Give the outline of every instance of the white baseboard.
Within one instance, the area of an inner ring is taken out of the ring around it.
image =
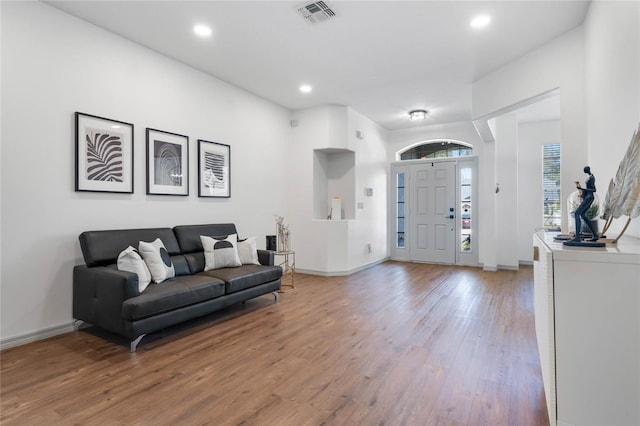
[[[515,271],[519,270],[519,266],[505,265],[489,266],[483,265],[482,268],[485,271],[491,272],[495,272],[499,270],[510,270]],[[522,262],[519,263],[522,264]]]
[[[296,268],[296,272],[302,274],[321,276],[347,276],[352,274],[366,269],[389,260],[389,256],[381,259],[347,271],[322,271]]]
[[[519,266],[505,265],[498,265],[498,267],[497,268],[501,270],[510,270],[517,271],[519,268]]]
[[[49,327],[39,330],[18,335],[4,339],[0,339],[0,350],[3,350],[22,345],[66,333],[74,331],[73,322],[69,322]]]

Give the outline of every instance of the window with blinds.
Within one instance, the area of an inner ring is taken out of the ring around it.
[[[559,231],[561,226],[562,205],[561,201],[560,182],[560,173],[561,149],[559,143],[543,144],[543,160],[542,169],[543,173],[542,177],[543,185],[543,225],[545,229]]]

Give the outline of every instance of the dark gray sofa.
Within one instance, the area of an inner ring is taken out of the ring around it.
[[[205,261],[200,235],[219,236],[238,233],[234,224],[209,224],[205,225],[188,225],[164,228],[94,231],[83,232],[79,237],[85,265],[74,266],[73,281],[73,317],[77,328],[83,322],[126,337],[131,341],[130,350],[134,352],[144,335],[224,308],[271,292],[277,302],[281,283],[282,269],[274,264],[274,252],[258,249],[259,265],[244,265],[237,267],[204,271]],[[160,237],[168,252],[175,269],[176,277],[159,284],[151,283],[141,294],[138,290],[138,276],[134,273],[118,270],[116,266],[118,255],[129,246],[138,247],[139,241],[152,241]]]

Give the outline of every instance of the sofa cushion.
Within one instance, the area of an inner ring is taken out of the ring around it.
[[[189,268],[191,274],[196,274],[204,271],[205,261],[204,252],[196,252],[194,253],[185,254],[184,257]]]
[[[233,235],[214,237],[216,236],[200,236],[204,250],[205,258],[205,271],[228,267],[236,267],[241,266],[241,264],[237,248],[237,234],[231,234]]]
[[[139,251],[148,267],[151,274],[152,278],[155,283],[160,283],[175,276],[175,270],[171,258],[162,241],[158,238],[151,242],[139,241]]]
[[[262,284],[279,279],[282,275],[282,268],[278,266],[250,265],[245,265],[235,268],[226,268],[207,271],[201,273],[195,276],[209,276],[219,278],[225,282],[225,290],[226,294],[233,293]]]
[[[148,317],[222,296],[225,290],[225,283],[221,280],[214,277],[202,275],[176,277],[161,284],[150,284],[143,293],[138,296],[128,299],[123,304],[123,319],[133,321]]]
[[[171,255],[171,261],[174,267],[176,276],[187,275],[191,275],[190,267],[189,266],[187,260],[184,255]]]
[[[237,234],[236,228],[233,223],[228,223],[226,224],[185,225],[177,226],[173,228],[173,231],[181,249],[183,254],[203,251],[203,247],[200,238],[201,235],[214,236]]]
[[[181,253],[179,244],[171,228],[147,228],[143,229],[112,230],[96,231],[87,231],[80,234],[79,240],[85,262],[88,267],[99,266],[104,266],[116,263],[119,254],[129,246],[138,247],[139,241],[152,241],[159,237],[162,240],[167,250],[170,255],[176,255]]]

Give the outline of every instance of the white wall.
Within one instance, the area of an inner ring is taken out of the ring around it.
[[[609,182],[615,175],[633,134],[640,121],[640,3],[636,1],[592,1],[585,21],[586,53],[587,126],[589,161],[593,172],[597,179],[597,188],[602,202],[604,200]],[[626,217],[615,220],[607,235],[613,237],[617,235],[626,221]],[[640,238],[640,218],[636,218],[624,235],[632,235]]]
[[[584,26],[570,32],[473,83],[473,119],[490,116],[503,109],[556,88],[560,88],[561,106],[562,180],[562,196],[564,200],[574,189],[574,180],[584,180],[583,166],[589,164],[596,175],[600,198],[604,199],[609,180],[614,176],[640,119],[640,3],[619,1],[593,1],[590,6]],[[640,220],[635,219],[627,233],[640,237]],[[626,220],[622,218],[616,221],[610,233],[618,232]],[[568,231],[567,216],[563,215],[562,229]]]
[[[478,262],[483,265],[483,269],[489,271],[496,271],[498,266],[497,259],[497,233],[495,215],[496,217],[496,200],[497,194],[495,190],[497,181],[497,147],[495,141],[483,143],[483,154],[479,159],[479,172],[477,214],[478,228]],[[489,120],[488,125],[495,134],[495,126],[496,118]]]
[[[495,232],[501,242],[496,247],[496,260],[498,268],[511,269],[518,269],[518,263],[517,249],[518,243],[518,213],[519,209],[518,200],[519,185],[518,178],[518,133],[517,116],[513,114],[508,114],[496,118],[495,147],[495,158],[497,163],[495,181],[499,190],[495,195]]]
[[[561,164],[563,198],[574,190],[575,175],[581,173],[588,160],[586,141],[586,104],[584,70],[584,30],[580,27],[562,35],[549,43],[513,61],[473,83],[472,88],[472,112],[474,120],[484,120],[500,116],[518,104],[559,88],[561,99],[561,137],[564,155]],[[531,236],[527,235],[504,233],[495,225],[491,211],[485,208],[496,182],[487,178],[495,175],[496,179],[514,166],[511,160],[500,159],[497,147],[495,163],[485,157],[480,163],[481,206],[480,225],[481,238],[480,261],[486,269],[492,270],[494,261],[492,252],[499,252],[501,247],[511,246],[513,237],[517,238],[516,249],[519,253],[526,243],[530,246]],[[517,190],[500,196],[503,205],[518,205],[518,192],[526,193],[529,186],[542,184],[541,174],[529,180],[522,180]],[[486,147],[493,146],[493,141],[485,145],[485,155],[492,155]],[[567,218],[563,215],[563,229],[567,230]]]
[[[298,270],[311,273],[334,275],[345,274],[388,257],[387,238],[387,167],[386,131],[380,126],[348,107],[333,105],[294,111],[291,117],[298,122],[292,130],[293,136],[288,154],[287,174],[291,177],[288,188],[290,199],[289,217],[285,218],[292,232]],[[355,219],[339,221],[330,221],[314,218],[314,195],[333,197],[313,186],[313,168],[314,150],[349,150],[355,152],[355,187],[353,197],[343,197],[343,202],[349,202],[354,205],[344,206],[346,212],[355,208]],[[365,196],[365,187],[373,188],[373,197]],[[356,138],[356,130],[361,130],[365,139]],[[358,203],[362,203],[362,209],[357,208]],[[367,249],[371,243],[371,254]]]
[[[376,123],[349,107],[348,112],[347,137],[349,149],[353,150],[356,154],[356,178],[355,195],[356,207],[355,214],[357,220],[349,225],[349,270],[356,270],[371,263],[380,261],[389,257],[387,226],[388,220],[387,212],[388,198],[388,177],[389,169],[387,159],[388,152],[387,147],[388,132]],[[366,196],[366,188],[373,188],[373,196]],[[355,131],[361,131],[364,139],[358,139]],[[371,251],[367,250],[370,244]]]
[[[289,202],[288,214],[285,218],[285,222],[289,224],[292,237],[292,247],[296,252],[296,261],[298,270],[321,271],[327,269],[328,259],[326,235],[328,234],[326,220],[312,220],[317,215],[321,216],[323,212],[314,212],[314,206],[320,206],[324,203],[315,202],[314,194],[324,198],[329,196],[326,184],[322,184],[321,179],[326,176],[325,168],[314,168],[314,150],[334,147],[342,149],[347,149],[346,139],[344,134],[336,139],[335,133],[332,129],[332,115],[342,112],[346,121],[346,107],[324,107],[295,111],[292,115],[293,120],[297,123],[292,129],[292,135],[287,155],[287,162],[286,169],[282,171],[289,177],[287,187]],[[314,173],[309,172],[313,170],[318,171],[314,179]]]
[[[518,179],[519,183],[518,200],[518,260],[532,263],[533,257],[531,243],[531,235],[539,228],[543,227],[543,190],[542,181],[538,179],[542,174],[542,145],[553,143],[560,143],[561,132],[560,125],[560,120],[550,120],[548,121],[519,123],[518,130]],[[561,156],[571,154],[565,153],[561,145]],[[562,202],[562,207],[564,210],[566,203]],[[565,216],[566,211],[562,211]]]
[[[84,230],[165,226],[200,223],[235,222],[243,236],[258,236],[258,241],[264,248],[264,235],[274,233],[273,213],[287,214],[285,153],[290,141],[289,111],[38,2],[2,2],[2,11],[2,131],[2,183],[1,338],[3,342],[52,328],[69,326],[71,319],[72,268],[83,262],[78,242],[78,234]],[[74,193],[74,110],[134,123],[135,194]],[[145,126],[190,136],[189,197],[145,196]],[[231,199],[198,199],[197,194],[197,138],[231,144]]]
[[[2,247],[3,235],[2,231],[3,223],[2,217],[3,207],[2,197],[0,192],[0,297],[2,294],[1,290],[2,288]],[[3,184],[2,175],[2,151],[3,153],[2,144],[2,134],[1,130],[0,131],[0,188],[4,188]],[[0,32],[0,82],[2,81],[2,51],[1,42],[2,38]],[[1,112],[2,110],[2,104],[0,101],[0,129],[2,129],[3,127],[2,123],[3,121]],[[0,303],[0,322],[1,322],[3,310],[1,300]],[[0,24],[2,21],[2,8],[0,4]],[[0,84],[0,98],[2,98],[2,85]],[[1,329],[0,327],[0,343],[1,341]]]
[[[587,164],[588,156],[586,141],[586,113],[584,43],[584,30],[580,27],[565,34],[473,83],[472,90],[472,111],[474,119],[499,115],[500,111],[524,101],[558,88],[561,96],[561,138],[564,152],[568,154],[562,157],[562,194],[563,198],[575,189],[575,176],[582,176],[582,169]],[[497,235],[496,241],[499,246],[505,237]],[[563,216],[563,230],[567,230],[567,219]],[[486,172],[481,168],[480,172],[481,178]],[[542,179],[538,178],[538,182],[531,182],[537,185]],[[492,183],[481,181],[481,185]],[[496,164],[498,171],[502,164]]]

